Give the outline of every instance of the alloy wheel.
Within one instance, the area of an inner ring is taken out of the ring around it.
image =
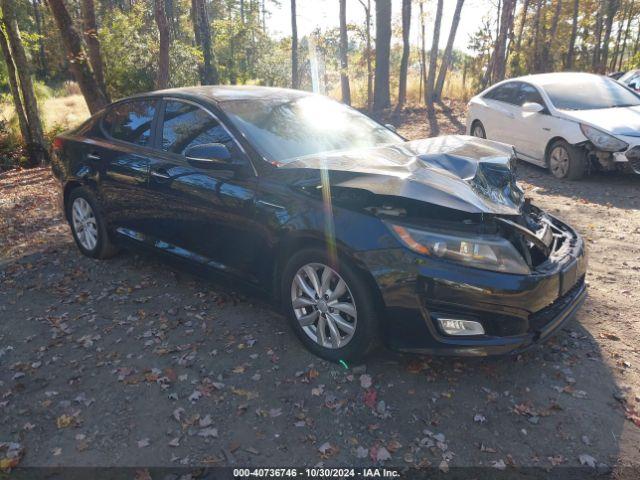
[[[357,314],[355,302],[347,283],[338,273],[329,266],[319,263],[310,263],[301,267],[294,276],[291,287],[291,300],[295,316],[306,335],[319,345],[325,348],[335,349],[345,347],[352,339],[356,330]]]
[[[95,249],[98,241],[98,229],[96,217],[90,204],[83,197],[77,197],[72,204],[72,219],[73,227],[79,242],[86,250],[91,251]]]
[[[553,148],[550,154],[549,161],[549,166],[554,176],[559,178],[563,178],[567,175],[569,168],[569,154],[565,147],[560,145]]]

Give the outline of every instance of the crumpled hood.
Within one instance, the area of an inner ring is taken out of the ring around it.
[[[623,135],[636,137],[640,137],[640,105],[633,107],[626,107],[602,109],[582,110],[564,110],[560,112],[562,116],[571,120],[588,124],[604,131],[618,135]]]
[[[279,167],[285,169],[326,169],[331,186],[363,189],[379,195],[399,196],[471,213],[483,213],[519,215],[523,200],[523,191],[517,186],[515,178],[512,146],[468,136],[443,136],[376,148],[333,153],[323,155],[303,157]]]

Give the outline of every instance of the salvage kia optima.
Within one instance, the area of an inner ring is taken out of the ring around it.
[[[296,335],[313,353],[332,361],[361,359],[380,342],[404,351],[464,355],[484,355],[520,351],[549,336],[574,314],[585,295],[586,256],[582,238],[571,227],[526,201],[514,178],[514,149],[503,144],[466,136],[447,136],[411,142],[353,109],[320,96],[299,91],[259,87],[198,87],[158,91],[113,103],[77,128],[56,138],[53,144],[53,171],[61,185],[61,201],[79,250],[91,258],[108,258],[121,246],[142,246],[242,281],[269,293],[284,310]]]

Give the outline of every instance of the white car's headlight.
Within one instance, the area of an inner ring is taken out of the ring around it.
[[[580,126],[582,133],[598,148],[605,151],[615,152],[623,150],[629,147],[627,143],[607,133],[593,127],[581,123]]]
[[[401,243],[413,251],[434,258],[439,258],[451,261],[471,267],[507,273],[520,274],[529,274],[530,270],[522,256],[509,241],[501,237],[493,235],[481,235],[465,237],[442,232],[428,231],[385,222],[391,231]]]

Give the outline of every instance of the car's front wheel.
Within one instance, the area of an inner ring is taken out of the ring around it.
[[[555,141],[549,148],[547,158],[547,164],[552,174],[556,177],[562,179],[575,180],[579,180],[587,173],[588,165],[588,161],[586,153],[583,149],[571,145],[564,140],[560,139]]]
[[[341,360],[356,362],[361,361],[374,349],[378,342],[379,317],[378,304],[369,284],[360,272],[343,259],[339,259],[338,265],[333,265],[326,253],[320,249],[305,249],[292,256],[283,270],[282,283],[282,301],[292,328],[305,346],[316,355],[330,361],[337,362]]]
[[[117,253],[117,249],[110,241],[107,230],[105,221],[99,210],[97,200],[91,191],[84,187],[80,187],[71,191],[66,203],[67,213],[73,236],[76,243],[81,252],[88,257],[102,259],[109,258]]]

